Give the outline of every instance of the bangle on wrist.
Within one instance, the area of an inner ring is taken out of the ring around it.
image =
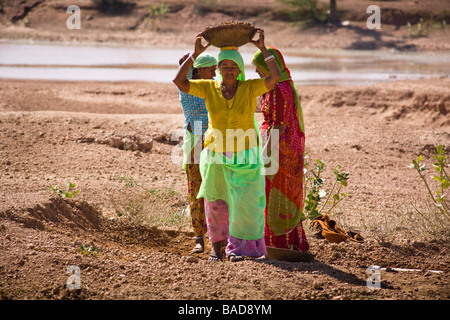
[[[263,60],[266,62],[266,63],[271,61],[276,59],[275,58],[273,55],[271,55],[267,57]]]
[[[195,57],[194,59],[193,54],[190,55],[190,59],[191,59],[194,64],[195,62]]]

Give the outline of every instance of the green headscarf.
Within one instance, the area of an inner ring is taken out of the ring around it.
[[[296,87],[291,78],[290,71],[287,67],[285,63],[284,59],[280,51],[273,47],[267,47],[270,54],[274,56],[276,62],[281,73],[281,79],[277,82],[289,81],[293,92],[294,100],[295,104],[297,107],[297,113],[301,132],[305,132],[304,129],[303,114],[299,97]],[[264,59],[264,57],[260,49],[255,54],[252,60],[252,63],[263,72],[266,76],[270,74],[268,66]]]
[[[276,49],[272,47],[267,47],[270,54],[274,56],[276,62],[281,73],[281,77],[278,82],[286,81],[287,80],[291,80],[290,70],[287,68],[283,58],[280,52]],[[260,49],[255,54],[252,60],[252,63],[263,72],[266,76],[270,74],[269,68],[267,64],[264,59],[264,57]]]
[[[201,68],[210,67],[218,64],[216,58],[211,55],[207,53],[204,52],[198,56],[195,61],[193,65],[193,68]]]
[[[237,80],[245,81],[245,70],[243,58],[236,48],[230,49],[230,47],[224,47],[220,52],[218,57],[218,61],[219,63],[224,60],[231,60],[237,64],[241,72],[238,77]],[[218,77],[218,81],[222,81],[222,77],[219,69]]]

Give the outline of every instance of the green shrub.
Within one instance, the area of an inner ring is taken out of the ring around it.
[[[448,175],[445,169],[448,165],[448,158],[442,145],[439,145],[436,149],[435,154],[431,157],[434,159],[433,166],[438,174],[433,176],[433,179],[438,182],[438,185],[434,193],[433,193],[432,189],[426,179],[424,174],[425,166],[424,159],[421,154],[417,159],[413,159],[411,162],[410,168],[415,169],[418,173],[422,181],[424,182],[426,189],[431,201],[441,214],[448,216],[450,215],[449,205],[445,194],[446,190],[450,187],[450,180]]]
[[[277,0],[283,3],[290,5],[293,9],[291,10],[283,12],[289,15],[292,21],[311,21],[315,23],[323,23],[326,18],[326,12],[323,8],[319,8],[316,0]]]

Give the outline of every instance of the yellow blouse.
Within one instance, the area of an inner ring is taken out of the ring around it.
[[[256,97],[266,93],[268,90],[265,84],[265,78],[242,81],[238,81],[238,86],[235,96],[230,100],[225,99],[221,90],[221,83],[214,80],[190,80],[190,87],[189,94],[205,99],[206,106],[208,111],[208,118],[209,122],[208,129],[205,134],[205,148],[218,152],[236,152],[248,149],[252,147],[258,146],[257,132],[255,127],[254,114],[256,107]]]

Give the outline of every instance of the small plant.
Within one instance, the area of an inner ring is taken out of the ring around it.
[[[163,2],[162,2],[158,4],[159,5],[153,4],[149,10],[149,14],[152,16],[156,17],[164,15],[170,11],[170,7],[166,4]]]
[[[29,11],[23,19],[22,21],[23,21],[25,27],[30,27],[31,25],[31,11]]]
[[[448,175],[445,169],[448,165],[447,161],[448,159],[443,146],[439,145],[436,149],[436,153],[432,157],[435,161],[433,162],[433,166],[438,173],[439,174],[432,177],[440,184],[434,195],[425,177],[424,171],[425,169],[425,165],[423,156],[421,154],[418,158],[411,161],[410,168],[415,169],[426,186],[427,192],[431,199],[434,205],[439,209],[440,213],[444,214],[449,216],[449,206],[447,201],[445,197],[445,192],[450,186],[450,180]]]
[[[407,30],[409,37],[426,37],[428,34],[428,29],[426,28],[426,24],[423,18],[420,18],[419,22],[416,25],[417,32],[415,32],[413,27],[409,21],[407,23]]]
[[[347,181],[349,178],[349,172],[341,171],[341,167],[339,164],[335,170],[334,169],[335,180],[329,192],[327,193],[323,188],[324,182],[320,175],[325,171],[326,166],[325,162],[319,159],[316,160],[316,164],[313,171],[311,171],[312,177],[307,175],[307,168],[308,164],[307,160],[308,156],[307,155],[304,164],[304,219],[308,218],[308,219],[312,220],[324,213],[329,214],[348,194],[342,192],[342,188],[348,185]],[[328,195],[325,201],[321,204],[322,199],[328,194]],[[309,192],[307,190],[310,184],[311,188]]]
[[[60,188],[56,185],[51,186],[52,192],[53,193],[58,195],[62,198],[72,198],[81,192],[79,191],[81,190],[75,190],[76,186],[75,184],[69,181],[69,182],[66,183],[67,189],[68,190],[64,190]]]
[[[319,7],[316,0],[277,0],[281,2],[288,4],[292,9],[286,12],[290,16],[293,21],[311,21],[315,23],[319,23],[320,24],[324,22],[326,18],[326,14],[325,10]]]
[[[81,244],[77,251],[82,254],[86,256],[97,256],[100,250],[94,246],[90,245]]]
[[[119,217],[123,216],[129,218],[133,223],[140,224],[150,224],[148,225],[179,227],[188,226],[190,222],[190,215],[182,209],[186,206],[186,200],[184,195],[169,187],[161,189],[155,188],[148,188],[132,178],[120,176],[118,176],[118,181],[125,183],[125,188],[137,188],[143,190],[143,194],[138,195],[133,199],[129,200],[124,204],[119,204],[114,201],[115,211]]]
[[[408,21],[407,23],[407,27],[408,35],[409,37],[413,37],[413,32],[411,23]]]
[[[418,31],[418,35],[419,37],[423,37],[427,36],[428,32],[425,26],[424,19],[422,18],[420,18],[420,20],[418,24],[417,25]]]
[[[324,211],[327,213],[331,212],[347,195],[347,193],[341,193],[342,187],[346,187],[348,185],[347,181],[349,177],[349,172],[341,171],[341,167],[340,165],[334,170],[334,174],[336,178],[332,187],[328,195],[327,199],[319,211],[319,215],[327,205],[332,206]],[[336,186],[338,190],[334,193]],[[332,200],[330,199],[332,196]]]
[[[178,193],[177,192],[171,188],[167,188],[162,192],[159,190],[155,188],[147,188],[142,185],[142,184],[131,178],[127,177],[118,176],[117,178],[122,182],[125,182],[125,187],[128,188],[137,187],[142,189],[146,191],[151,194],[155,195],[156,197],[161,198],[174,196]]]
[[[180,211],[175,211],[170,214],[164,216],[159,219],[166,225],[182,225],[190,222],[190,216],[183,210],[178,210]]]
[[[124,215],[131,219],[134,222],[136,222],[134,218],[140,215],[144,208],[144,206],[140,201],[131,199],[128,203],[123,209],[116,209],[116,213],[119,217]]]
[[[158,29],[156,28],[157,20],[158,18],[162,17],[169,12],[170,12],[170,6],[162,2],[158,4],[152,4],[149,8],[145,17],[143,20],[145,26],[149,26],[152,29]]]
[[[305,218],[312,220],[320,215],[317,208],[321,199],[325,196],[325,192],[322,188],[323,184],[323,179],[320,177],[325,168],[325,163],[318,158],[314,170],[310,171],[314,177],[306,176],[307,170],[305,166],[304,183],[304,214]],[[307,188],[310,183],[312,184],[311,189],[307,194]]]

